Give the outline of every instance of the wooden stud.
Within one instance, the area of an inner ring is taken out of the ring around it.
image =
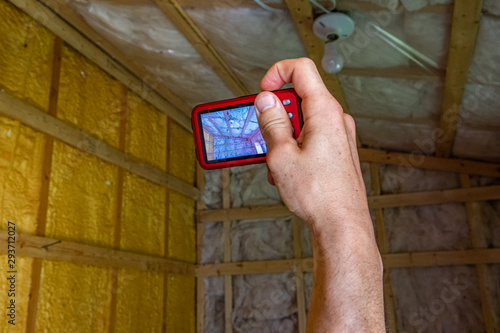
[[[169,236],[170,214],[170,191],[166,188],[165,197],[165,203],[164,240],[164,257],[167,258],[169,257]],[[169,276],[166,272],[163,276],[163,305],[162,328],[162,332],[167,333],[167,315],[168,307],[168,286]],[[165,138],[166,140],[165,163],[165,171],[168,173],[170,170],[170,154],[172,142],[170,139],[171,127],[171,123],[170,119],[166,116],[165,122],[167,133]]]
[[[307,316],[306,313],[305,290],[304,285],[304,275],[302,270],[295,271],[296,291],[297,304],[298,316],[298,333],[305,333],[306,331]],[[301,241],[300,226],[298,217],[293,217],[292,222],[293,235],[293,239],[295,259],[302,259],[302,248]]]
[[[413,168],[446,171],[451,172],[464,173],[496,177],[500,177],[500,164],[473,161],[469,160],[444,158],[430,156],[419,154],[412,154],[392,152],[382,150],[359,148],[358,151],[360,160],[364,162],[371,162],[394,165],[400,165],[402,173],[406,173],[407,169]]]
[[[117,194],[115,211],[116,209],[116,219],[114,225],[113,249],[120,250],[121,234],[122,204],[123,204],[123,186],[125,170],[121,168],[118,168],[117,183]],[[121,151],[125,151],[126,139],[126,126],[128,111],[128,88],[124,85],[122,85],[121,96],[121,107],[119,129],[119,148]],[[111,292],[109,328],[109,333],[115,332],[116,326],[117,297],[118,283],[118,268],[114,266],[111,270]]]
[[[445,157],[449,157],[450,155],[454,138],[464,91],[467,81],[467,77],[474,50],[482,6],[482,0],[470,0],[466,1],[454,1],[453,18],[445,82],[443,96],[439,129],[440,130],[439,137],[436,142],[436,156]]]
[[[188,131],[192,131],[189,117],[190,109],[183,101],[181,106],[179,101],[163,87],[162,92],[166,97],[163,96],[145,82],[145,80],[151,81],[152,74],[139,70],[138,65],[134,65],[116,50],[114,50],[101,38],[97,38],[97,34],[91,34],[90,38],[96,38],[99,42],[99,47],[97,46],[64,20],[56,14],[60,9],[62,14],[73,13],[67,8],[67,4],[63,1],[44,1],[50,8],[36,0],[8,0],[14,5],[22,10],[36,21],[61,38],[79,52],[84,55],[95,63],[106,72],[123,83],[143,99],[149,102],[159,110],[166,114],[177,122]],[[66,18],[68,22],[80,23],[81,19],[74,15]],[[114,55],[132,68],[133,66],[133,72],[114,59]],[[154,88],[158,88],[160,84],[156,78],[153,78],[153,84]],[[101,47],[112,52],[113,56],[108,55]],[[174,100],[177,105],[175,106],[166,98]],[[90,27],[83,29],[88,33],[91,31]]]
[[[190,263],[153,256],[112,249],[56,239],[30,235],[22,233],[17,233],[16,241],[20,245],[17,251],[17,255],[21,257],[37,258],[49,260],[64,261],[99,266],[110,267],[127,268],[152,271],[161,271],[174,274],[179,274],[193,276],[196,265]],[[7,254],[7,231],[0,230],[0,254]]]
[[[205,302],[205,286],[203,277],[197,277],[197,290],[196,294],[197,302],[196,308],[197,326],[197,333],[204,333]],[[196,217],[197,227],[197,260],[198,264],[201,264],[203,244],[204,228],[205,224],[199,223],[199,218],[197,213]],[[196,164],[197,188],[201,191],[203,191],[205,184],[205,176],[204,171],[197,162]],[[199,211],[205,208],[205,203],[201,197],[197,202],[196,206],[198,211]]]
[[[483,319],[487,333],[494,333],[495,331],[492,307],[490,303],[489,292],[487,285],[487,267],[484,263],[476,266],[476,268],[480,298],[481,302]],[[485,242],[483,242],[481,228],[482,221],[481,220],[481,213],[479,203],[475,202],[467,202],[466,205],[467,219],[469,227],[469,231],[471,240],[471,244],[473,248],[485,248],[486,246]],[[462,187],[466,189],[471,187],[469,174],[461,174],[460,178]]]
[[[372,196],[368,196],[368,204],[371,209],[382,208],[411,206],[440,204],[456,202],[461,202],[482,201],[500,199],[500,185],[490,186],[465,189],[442,190],[396,194]],[[198,213],[200,222],[205,223],[227,219],[233,220],[244,219],[258,219],[267,218],[288,217],[293,215],[286,206],[278,205],[267,205],[263,206],[208,210],[204,210]]]
[[[389,332],[397,332],[396,315],[394,305],[394,300],[391,282],[390,281],[390,269],[384,268],[383,276],[384,294],[385,314],[386,324]],[[387,254],[389,251],[389,246],[385,228],[385,221],[382,208],[375,208],[375,218],[377,242],[381,254]],[[379,165],[375,163],[371,163],[370,166],[371,184],[374,195],[381,195],[381,189],[379,173]]]
[[[40,195],[40,203],[38,211],[38,219],[35,234],[41,236],[45,235],[48,208],[50,179],[51,174],[54,139],[50,136],[46,134],[45,139],[44,155],[42,167],[42,177]],[[32,262],[31,279],[30,294],[28,305],[26,332],[30,333],[35,332],[38,306],[39,294],[42,266],[42,259],[34,259]],[[48,114],[54,117],[57,115],[61,66],[62,49],[63,43],[62,39],[56,36],[54,42],[52,56],[52,65],[51,82],[48,111]]]
[[[227,274],[224,278],[225,314],[225,332],[231,333],[233,331],[232,322],[232,307],[233,303],[232,280],[232,276]],[[229,209],[231,205],[230,200],[230,178],[229,169],[226,168],[221,170],[222,182],[222,197],[223,208]],[[228,218],[223,220],[224,236],[224,263],[231,263],[231,222]]]
[[[140,162],[131,156],[108,144],[98,139],[86,132],[41,111],[11,96],[4,92],[0,92],[0,113],[17,120],[37,130],[47,134],[68,144],[75,147],[80,147],[83,143],[87,143],[81,150],[94,155],[105,161],[118,166],[162,186],[172,189],[191,198],[197,198],[199,195],[199,190],[194,187],[163,171],[144,163]]]
[[[176,0],[153,0],[158,7],[162,10],[165,15],[177,28],[191,44],[202,57],[214,70],[217,74],[232,92],[237,95],[247,95],[250,93],[243,83],[205,36],[190,17],[179,4]]]
[[[381,255],[385,268],[422,267],[471,265],[484,264],[500,264],[500,249],[473,249],[471,250],[443,251],[425,252],[418,252],[387,254]],[[299,270],[310,272],[313,268],[313,262],[312,258],[305,258],[303,259],[262,261],[239,262],[199,265],[195,271],[197,276],[201,277],[226,275],[259,274],[284,273]]]

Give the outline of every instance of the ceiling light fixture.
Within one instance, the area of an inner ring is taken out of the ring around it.
[[[348,16],[342,13],[334,12],[335,13],[330,13],[319,16],[314,22],[313,26],[313,30],[316,35],[325,42],[325,52],[322,61],[322,68],[328,73],[337,73],[341,71],[344,65],[344,58],[337,49],[337,43],[351,36],[355,29],[354,21]]]

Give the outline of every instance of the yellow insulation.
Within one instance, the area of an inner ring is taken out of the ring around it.
[[[5,89],[15,96],[44,110],[48,109],[51,78],[52,55],[54,36],[48,31],[12,5],[2,0],[0,6],[0,88]]]
[[[118,183],[118,168],[80,150],[89,147],[85,140],[75,148],[54,140],[46,226],[47,237],[106,247],[113,247],[115,223],[120,222],[120,249],[192,262],[196,260],[196,244],[193,200],[125,171],[122,190]],[[36,332],[107,332],[110,326],[111,296],[116,294],[116,332],[161,332],[165,324],[167,332],[195,332],[195,278],[158,272],[118,269],[117,289],[112,291],[111,268],[43,260],[36,323]],[[17,97],[47,112],[49,102],[54,35],[4,0],[0,0],[0,88]],[[91,133],[109,144],[118,147],[122,101],[122,84],[105,73],[94,64],[68,46],[64,46],[62,52],[61,74],[57,117]],[[15,220],[18,232],[34,233],[37,227],[45,143],[45,136],[13,120],[0,116],[0,223],[5,231],[7,220]],[[127,93],[126,152],[138,159],[170,173],[193,185],[195,181],[195,155],[191,134],[133,94]],[[17,307],[16,326],[7,325],[6,320],[0,321],[0,332],[25,332],[30,288],[32,259],[18,257],[16,261],[18,273],[16,301]],[[7,304],[7,283],[0,285],[0,304]],[[120,190],[123,194],[120,221],[117,209],[117,198]],[[7,257],[2,255],[0,259],[0,271],[6,271]]]
[[[174,259],[190,262],[196,262],[196,228],[194,220],[194,200],[170,190],[169,202],[168,247],[168,257]],[[184,332],[188,333],[195,332],[195,278],[191,277],[169,274],[167,278],[167,298],[166,319],[167,332]],[[169,161],[169,170],[175,176],[191,184],[195,184],[195,156],[193,140],[191,134],[175,123],[171,122],[169,137],[170,142]]]
[[[165,226],[166,200],[167,190],[163,187],[132,174],[126,173],[123,186],[123,198],[121,228],[121,248],[125,250],[159,256],[163,256],[165,248]],[[118,282],[116,332],[161,332],[163,323],[162,317],[164,293],[164,274],[160,272],[148,272],[135,270],[123,269],[119,271]],[[128,114],[126,120],[126,152],[141,160],[165,171],[166,165],[167,151],[166,147],[167,121],[166,117],[158,113],[153,107],[139,99],[136,95],[128,93]]]
[[[160,272],[131,270],[119,270],[117,297],[117,307],[116,332],[121,332],[125,333],[134,332],[161,332],[163,321],[162,313],[164,296],[163,285],[164,274]],[[175,331],[167,331],[174,333]]]
[[[75,264],[67,262],[43,261],[41,283],[36,332],[106,332],[109,325],[109,314],[111,294],[111,286],[110,269],[95,266]]]
[[[170,145],[169,164],[170,172],[175,176],[182,180],[191,184],[195,184],[195,168],[196,158],[195,154],[194,141],[191,133],[190,133],[172,120],[170,128],[170,134],[169,139],[171,143]]]
[[[166,324],[167,332],[171,332],[194,333],[196,320],[195,315],[195,278],[193,277],[170,274],[168,276],[167,292],[168,296],[166,313],[167,319]]]
[[[121,230],[121,248],[126,250],[161,256],[164,254],[165,238],[166,188],[127,172],[124,178]],[[163,170],[166,170],[166,140],[167,130],[166,117],[158,113],[148,104],[139,100],[137,96],[129,93],[128,104],[129,108],[126,125],[126,152],[145,162]]]
[[[52,53],[54,36],[9,3],[0,0],[0,80],[0,88],[21,99],[45,111],[48,107],[51,77]],[[1,229],[6,230],[8,220],[16,222],[16,232],[35,233],[37,223],[42,175],[42,164],[45,142],[45,136],[13,120],[0,116],[0,221]],[[26,327],[27,311],[31,281],[31,271],[32,259],[16,256],[17,275],[15,299],[16,303],[16,326],[8,325],[5,314],[0,322],[0,332],[25,332]],[[9,284],[0,282],[0,304],[6,305],[9,300],[8,294]],[[0,255],[0,272],[7,272],[7,255]]]
[[[114,224],[117,218],[116,204],[118,168],[90,155],[56,141],[54,146],[47,218],[46,236],[54,238],[69,240],[88,244],[111,247],[113,242]],[[44,261],[42,268],[37,331],[56,332],[72,332],[73,328],[96,332],[104,331],[109,322],[111,287],[111,269],[81,265]],[[58,117],[94,134],[111,144],[117,146],[119,138],[119,118],[121,85],[83,57],[68,47],[64,47],[61,66],[61,82],[59,94]]]

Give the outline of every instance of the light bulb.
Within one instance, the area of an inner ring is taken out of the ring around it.
[[[324,70],[328,73],[332,74],[333,73],[337,73],[341,71],[344,65],[344,59],[342,55],[338,52],[335,46],[335,42],[329,42],[325,44],[324,55],[322,59],[322,66]]]

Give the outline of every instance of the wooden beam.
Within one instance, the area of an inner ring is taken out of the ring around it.
[[[484,264],[500,264],[500,249],[474,249],[472,250],[444,251],[426,252],[417,252],[390,254],[381,255],[385,268],[422,267],[445,266],[454,266]],[[241,275],[246,274],[268,274],[289,272],[299,270],[312,272],[313,266],[313,262],[312,258],[306,258],[304,259],[263,261],[240,262],[213,264],[199,265],[195,271],[197,276]]]
[[[147,255],[118,250],[72,242],[62,240],[30,235],[22,233],[16,233],[16,254],[21,257],[38,258],[47,260],[66,261],[74,263],[86,264],[100,266],[138,269],[142,270],[159,271],[176,274],[189,275],[194,275],[195,264],[193,264]],[[7,254],[7,231],[0,229],[0,254]]]
[[[225,332],[233,333],[232,316],[233,294],[232,289],[232,278],[229,274],[224,277],[224,283],[225,325]],[[227,218],[223,220],[224,246],[224,263],[231,263],[231,221]],[[226,168],[221,170],[222,184],[222,200],[223,208],[229,209],[231,205],[230,200],[230,178],[229,169]],[[227,114],[225,119],[228,121]]]
[[[467,202],[478,201],[495,200],[500,199],[500,185],[492,186],[464,189],[441,190],[433,191],[419,192],[399,194],[372,196],[368,198],[369,207],[373,209],[376,208],[399,207],[409,206],[443,204],[457,202]]]
[[[35,0],[7,0],[22,10],[36,21],[61,38],[79,52],[91,60],[103,70],[123,83],[132,91],[174,120],[187,130],[192,132],[190,120],[188,116],[190,109],[185,103],[176,99],[172,93],[163,88],[160,89],[166,97],[154,90],[160,86],[160,82],[154,78],[154,89],[144,82],[146,78],[152,78],[151,74],[135,65],[122,54],[105,43],[103,38],[98,38],[96,33],[90,33],[90,27],[82,29],[98,41],[100,47],[97,46],[81,33],[55,13],[60,13],[66,15],[73,14],[67,17],[68,21],[80,25],[81,20],[67,5],[63,0],[45,2],[49,7]],[[113,53],[112,57],[99,47]],[[176,105],[169,101],[165,98],[175,101]],[[121,62],[129,64],[126,68]],[[120,62],[114,60],[114,55]]]
[[[483,319],[487,333],[494,333],[495,329],[494,326],[493,311],[490,302],[489,292],[487,285],[487,267],[484,263],[476,266],[476,269]],[[487,245],[483,241],[483,234],[481,230],[482,223],[481,218],[481,209],[478,202],[468,202],[466,205],[467,219],[469,227],[469,231],[472,248],[483,248]],[[466,189],[471,187],[469,175],[463,173],[460,177],[462,188]]]
[[[225,219],[233,220],[252,219],[272,218],[287,217],[292,216],[292,214],[288,209],[288,208],[282,205],[267,205],[265,206],[247,207],[223,209],[203,210],[198,212],[200,223],[204,223],[217,221],[221,221]]]
[[[91,154],[151,181],[155,183],[176,191],[191,198],[197,198],[199,195],[199,190],[175,177],[164,172],[157,168],[138,161],[131,156],[108,144],[96,138],[92,135],[88,133],[39,110],[11,96],[4,92],[0,92],[0,113],[19,121],[35,129]],[[82,147],[82,143],[89,143]]]
[[[196,295],[196,322],[197,320],[196,329],[196,333],[204,333],[205,304],[205,285],[204,280],[201,276],[196,279],[197,286]],[[205,229],[205,225],[199,222],[199,218],[197,213],[196,217],[197,227],[197,263],[201,264],[202,259],[203,241],[204,233]],[[196,174],[197,180],[196,185],[199,190],[202,191],[204,190],[205,182],[205,174],[203,170],[197,162],[196,165]],[[196,203],[196,207],[197,211],[205,209],[205,203],[201,197]]]
[[[464,265],[487,264],[496,264],[500,263],[500,249],[473,249],[471,250],[465,250],[434,252],[408,253],[388,254],[383,256],[384,267],[390,268],[413,267],[445,266]]]
[[[389,332],[397,332],[396,315],[394,305],[394,300],[390,276],[390,269],[384,267],[383,277],[385,314],[386,324]],[[385,221],[382,208],[375,208],[375,219],[377,243],[380,253],[383,255],[389,253],[389,245],[385,228]],[[374,195],[381,195],[381,189],[379,171],[379,165],[375,162],[370,164],[371,187]]]
[[[500,185],[495,186],[490,186],[465,189],[442,190],[384,195],[376,195],[368,197],[368,204],[371,209],[395,207],[441,204],[457,202],[465,202],[495,200],[500,199]],[[286,217],[294,216],[284,205],[267,205],[260,206],[237,208],[206,210],[198,212],[200,223],[205,223],[224,220],[223,219],[237,220],[246,219],[256,219]]]
[[[237,75],[226,62],[201,31],[190,17],[176,0],[153,0],[156,5],[162,10],[165,15],[177,28],[191,44],[201,56],[214,70],[231,91],[237,95],[248,95],[249,91]]]
[[[466,1],[455,1],[454,4],[450,44],[448,55],[448,61],[443,96],[439,129],[440,131],[439,136],[436,142],[436,156],[445,157],[449,157],[450,155],[454,138],[464,91],[467,81],[467,77],[475,46],[482,5],[482,0],[470,0]]]
[[[47,215],[49,199],[49,188],[51,176],[54,140],[51,136],[45,134],[45,140],[44,155],[42,165],[42,174],[40,196],[40,202],[38,212],[37,227],[35,233],[39,236],[44,236],[46,229]],[[31,333],[36,331],[36,325],[41,278],[42,264],[42,259],[33,259],[31,267],[31,282],[29,295],[27,316],[26,325],[26,332]],[[57,108],[58,104],[60,80],[62,52],[63,40],[55,35],[52,56],[52,61],[51,84],[49,100],[48,114],[52,116],[57,116]]]
[[[395,165],[400,165],[406,168],[415,168],[437,170],[452,172],[463,173],[496,177],[500,177],[500,164],[489,163],[460,159],[443,158],[430,156],[420,154],[412,154],[392,152],[381,150],[359,148],[358,151],[360,160],[364,162],[371,162]]]
[[[304,262],[310,261],[311,267],[308,271],[312,271],[312,263],[312,259],[304,259],[296,260],[291,260],[257,261],[245,262],[239,262],[199,265],[196,269],[196,274],[198,277],[230,275],[255,274],[268,274],[288,272],[294,271],[298,269],[302,266]]]

